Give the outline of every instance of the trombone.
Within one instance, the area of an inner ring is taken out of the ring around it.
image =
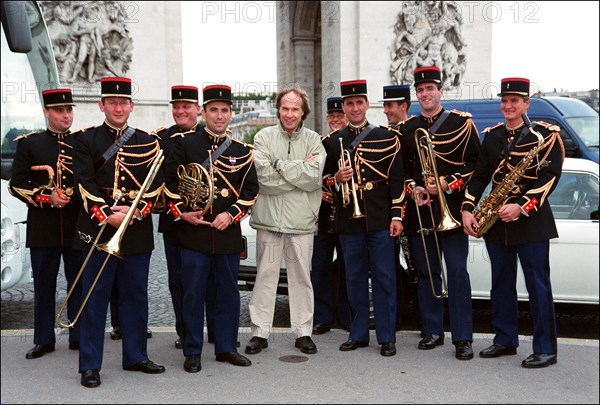
[[[431,204],[428,203],[433,229],[424,229],[415,191],[416,185],[414,181],[409,184],[415,201],[422,242],[425,254],[426,263],[433,296],[442,299],[448,296],[447,284],[437,232],[442,231],[451,230],[462,226],[451,214],[445,199],[439,178],[435,161],[435,155],[430,137],[428,131],[422,128],[418,128],[415,132],[414,136],[423,177],[426,183],[430,181],[429,178],[433,177],[437,191],[438,191],[436,200],[439,204],[440,218],[437,225],[435,220]],[[438,293],[435,289],[431,267],[425,238],[425,234],[429,234],[431,231],[433,234],[439,263],[442,282],[442,290]]]
[[[102,226],[83,263],[67,295],[56,316],[55,321],[57,325],[63,328],[72,328],[76,324],[108,261],[111,256],[115,256],[121,258],[120,246],[125,232],[142,197],[146,193],[159,170],[164,158],[162,150],[159,150],[141,187],[120,226],[110,240],[98,246],[98,242],[106,227],[107,223]],[[80,306],[73,320],[67,323],[61,321],[62,314],[78,282],[82,275],[93,252],[94,248],[107,252],[107,255],[102,264],[94,280]]]
[[[352,196],[353,208],[353,213],[352,218],[356,219],[364,217],[364,214],[361,212],[356,192],[356,188],[353,175],[350,181],[350,185],[347,181],[341,184],[342,198],[343,206],[346,207],[350,202],[350,196]],[[344,149],[343,145],[343,141],[340,136],[339,141],[341,152],[340,158],[338,162],[338,167],[341,169],[346,167],[345,162],[347,159],[351,166],[351,159],[350,152]]]

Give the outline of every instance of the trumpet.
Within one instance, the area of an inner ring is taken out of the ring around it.
[[[135,211],[142,197],[147,191],[158,172],[161,165],[164,159],[163,151],[159,150],[141,187],[130,207],[121,224],[115,233],[108,242],[98,245],[98,242],[106,227],[107,223],[102,226],[81,267],[71,287],[68,292],[65,300],[61,306],[56,316],[55,321],[57,325],[63,328],[69,328],[74,327],[80,316],[98,281],[108,261],[111,256],[121,257],[120,253],[120,248],[124,234],[132,219]],[[94,249],[102,250],[107,254],[94,280],[80,306],[73,320],[67,323],[61,321],[62,314],[75,288],[85,269]]]
[[[352,218],[356,219],[364,217],[364,214],[361,212],[356,192],[356,188],[353,175],[350,181],[350,185],[347,181],[341,184],[342,196],[342,201],[344,208],[350,204],[350,197],[352,197],[353,209],[353,213]],[[347,159],[351,166],[351,157],[349,151],[344,149],[343,142],[342,138],[338,138],[339,140],[341,152],[340,158],[338,162],[338,167],[341,169],[346,167],[345,162]]]

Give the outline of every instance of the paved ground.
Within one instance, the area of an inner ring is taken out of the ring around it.
[[[33,345],[33,287],[30,283],[2,292],[1,377],[1,403],[32,403],[37,402],[80,403],[253,403],[368,403],[599,403],[599,356],[597,315],[590,324],[596,332],[596,339],[588,340],[560,339],[558,364],[547,369],[527,370],[520,366],[521,360],[531,353],[530,336],[523,336],[518,355],[497,359],[474,359],[463,363],[454,358],[454,348],[448,343],[431,351],[420,351],[416,347],[420,338],[417,332],[404,331],[397,334],[398,355],[388,358],[381,357],[373,335],[370,347],[348,353],[338,351],[339,344],[346,340],[348,332],[340,331],[313,337],[320,351],[316,355],[305,356],[293,347],[294,340],[287,329],[277,329],[264,352],[250,357],[253,362],[252,367],[244,368],[215,362],[212,345],[206,343],[202,360],[203,370],[195,375],[184,372],[182,352],[175,349],[174,317],[167,285],[166,266],[161,238],[156,238],[156,252],[152,257],[149,287],[150,325],[155,335],[148,343],[148,351],[151,359],[167,367],[166,373],[155,376],[121,370],[121,343],[107,338],[101,375],[102,385],[96,389],[86,389],[80,385],[77,352],[68,350],[66,331],[59,331],[56,351],[39,359],[25,360],[25,354]],[[247,306],[251,293],[241,292],[242,307],[240,335],[241,353],[250,336]],[[289,325],[287,297],[279,296],[276,307],[275,326]],[[491,334],[476,334],[474,346],[476,352],[491,344]],[[63,279],[56,299],[58,308],[66,294]],[[299,362],[285,362],[282,356],[292,356],[291,360],[306,360]]]
[[[77,352],[68,350],[67,335],[61,335],[57,343],[57,350],[35,360],[26,360],[24,354],[32,345],[32,331],[2,331],[2,373],[1,404],[18,403],[254,403],[574,403],[599,403],[599,349],[597,341],[560,340],[558,364],[545,369],[524,369],[519,364],[531,351],[529,337],[523,337],[519,354],[496,359],[475,358],[469,362],[454,359],[454,348],[447,343],[431,351],[417,350],[419,335],[413,332],[398,333],[398,355],[383,358],[372,334],[370,346],[351,352],[339,352],[338,347],[347,337],[346,331],[337,331],[314,337],[319,350],[316,355],[304,355],[295,348],[287,329],[278,330],[271,335],[268,349],[250,357],[254,365],[244,368],[216,362],[212,351],[214,345],[206,344],[202,358],[202,370],[194,375],[183,371],[183,352],[174,348],[175,332],[169,328],[155,328],[154,337],[147,342],[150,358],[167,367],[165,374],[155,375],[124,371],[121,367],[121,343],[107,338],[100,387],[91,390],[80,385]],[[477,336],[474,345],[476,352],[490,344],[490,336]],[[243,347],[249,336],[248,328],[241,328],[240,337]],[[305,360],[300,362],[284,362],[282,356],[292,356],[292,360]]]

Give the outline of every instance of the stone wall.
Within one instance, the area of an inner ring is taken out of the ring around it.
[[[484,18],[488,2],[466,5],[467,2],[439,1],[430,2],[420,1],[387,2],[369,1],[321,1],[319,7],[311,6],[310,2],[278,2],[277,38],[278,48],[278,87],[291,80],[304,79],[304,85],[313,91],[316,115],[322,119],[307,124],[319,131],[324,129],[325,113],[323,107],[328,96],[340,95],[339,81],[366,79],[371,106],[367,117],[374,123],[387,124],[380,101],[383,86],[393,84],[412,84],[412,72],[416,66],[437,64],[445,74],[445,99],[486,97],[490,91],[491,75],[491,45],[492,23]],[[309,63],[311,55],[315,55],[315,63]]]
[[[183,79],[182,58],[181,8],[179,1],[137,2],[115,1],[98,2],[94,1],[40,1],[52,39],[62,85],[73,89],[76,106],[73,128],[101,124],[104,117],[97,105],[100,97],[100,78],[108,76],[124,76],[132,79],[132,89],[135,106],[129,121],[130,125],[149,131],[161,126],[172,126],[170,107],[170,87],[175,84],[181,84]]]

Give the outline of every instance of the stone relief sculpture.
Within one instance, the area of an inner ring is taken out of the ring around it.
[[[414,69],[421,66],[438,66],[442,72],[443,84],[445,88],[452,88],[460,86],[463,75],[466,70],[466,59],[463,47],[467,45],[461,32],[462,24],[462,17],[457,3],[453,1],[403,1],[401,10],[394,25],[395,40],[392,49],[390,71],[392,83],[397,84],[412,84]]]
[[[122,1],[39,1],[44,14],[52,41],[61,83],[96,82],[99,78],[109,76],[124,76],[129,70],[132,59],[133,43],[132,38],[127,27],[127,13]]]

